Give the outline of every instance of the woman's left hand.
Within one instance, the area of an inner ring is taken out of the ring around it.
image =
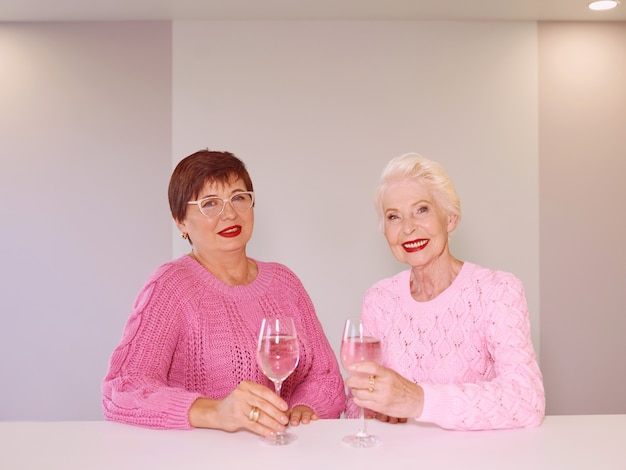
[[[304,424],[308,424],[312,421],[318,420],[319,416],[314,413],[312,409],[304,405],[298,405],[289,411],[289,422],[291,426],[297,426],[301,423]]]
[[[383,422],[387,422],[391,424],[403,423],[407,423],[407,418],[401,418],[393,417],[386,415],[382,413],[376,413],[375,416],[376,419]]]
[[[424,397],[423,390],[420,386],[405,378],[393,370],[373,362],[363,362],[354,364],[348,368],[348,377],[345,381],[346,386],[350,388],[354,403],[359,406],[376,412],[376,418],[382,421],[397,422],[405,422],[407,418],[418,418],[422,413]]]

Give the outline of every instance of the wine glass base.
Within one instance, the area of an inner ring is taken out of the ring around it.
[[[289,444],[297,439],[297,436],[291,433],[280,433],[273,437],[265,438],[267,437],[261,437],[260,439],[264,444],[274,446],[278,446],[285,445]]]
[[[352,447],[363,448],[376,446],[381,444],[381,440],[377,436],[369,435],[360,436],[355,434],[346,436],[342,440],[342,442]]]

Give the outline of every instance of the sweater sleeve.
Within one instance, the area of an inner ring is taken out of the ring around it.
[[[494,376],[491,380],[479,381],[475,383],[438,384],[432,383],[420,383],[424,391],[424,410],[418,421],[431,422],[448,429],[469,430],[501,429],[538,426],[542,421],[545,410],[545,400],[542,377],[531,340],[530,325],[523,286],[515,276],[505,273],[500,273],[490,290],[486,292],[481,307],[486,313],[484,318],[488,351],[493,360]]]
[[[343,381],[335,354],[326,337],[311,300],[305,289],[295,275],[291,272],[291,278],[293,293],[296,297],[299,322],[298,328],[302,330],[301,338],[308,344],[303,349],[309,358],[301,358],[302,362],[309,364],[308,368],[302,372],[305,376],[297,378],[299,383],[294,389],[289,405],[292,408],[298,405],[305,405],[312,409],[321,418],[339,418],[344,409],[346,396]]]
[[[158,429],[190,429],[188,413],[192,403],[201,395],[167,385],[167,378],[177,338],[181,334],[181,321],[172,304],[176,296],[166,296],[156,282],[149,282],[139,294],[123,333],[122,340],[111,356],[109,368],[102,385],[102,400],[104,415],[109,420]]]

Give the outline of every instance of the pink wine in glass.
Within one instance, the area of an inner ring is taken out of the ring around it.
[[[296,336],[280,335],[271,335],[261,338],[258,352],[259,356],[258,362],[264,374],[275,383],[284,381],[295,369],[297,365],[299,357],[299,348]]]
[[[380,363],[382,359],[381,346],[381,341],[377,338],[365,335],[363,325],[357,320],[347,319],[345,323],[340,352],[340,359],[344,369],[348,369],[352,364],[360,362],[373,362]],[[363,407],[359,413],[359,428],[358,432],[344,437],[343,442],[354,447],[371,447],[380,444],[380,439],[376,436],[367,433],[365,416]]]
[[[280,396],[283,382],[296,368],[299,361],[299,344],[293,319],[288,317],[280,318],[264,318],[259,333],[256,360],[261,371],[274,383],[276,395]],[[278,432],[273,437],[261,438],[263,442],[273,445],[286,445],[296,439],[296,435],[286,432]]]
[[[379,339],[368,336],[359,336],[355,337],[346,337],[342,343],[340,355],[343,367],[346,368],[356,362],[362,362],[366,361],[377,362],[381,362],[381,343]]]

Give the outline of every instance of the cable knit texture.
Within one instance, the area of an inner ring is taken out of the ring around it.
[[[424,409],[418,421],[435,423],[443,428],[461,430],[482,430],[538,426],[545,414],[545,399],[542,377],[531,340],[529,319],[523,286],[520,280],[510,273],[489,270],[470,263],[465,262],[452,285],[432,301],[416,302],[410,294],[410,269],[378,282],[367,291],[363,303],[362,319],[368,331],[382,339],[383,364],[422,386],[424,393]],[[358,416],[358,409],[349,397],[346,414],[350,417]]]
[[[152,428],[169,429],[189,429],[188,410],[198,397],[217,399],[225,398],[241,381],[248,380],[275,388],[258,367],[255,359],[258,334],[263,317],[293,316],[300,344],[300,360],[296,370],[283,384],[281,394],[291,408],[300,404],[308,406],[322,418],[338,418],[345,407],[345,392],[336,357],[326,338],[311,301],[301,282],[291,270],[281,264],[255,261],[258,267],[258,277],[248,286],[230,286],[223,283],[188,255],[163,265],[152,274],[138,296],[118,347],[113,351],[108,372],[102,384],[104,416],[108,419]]]

